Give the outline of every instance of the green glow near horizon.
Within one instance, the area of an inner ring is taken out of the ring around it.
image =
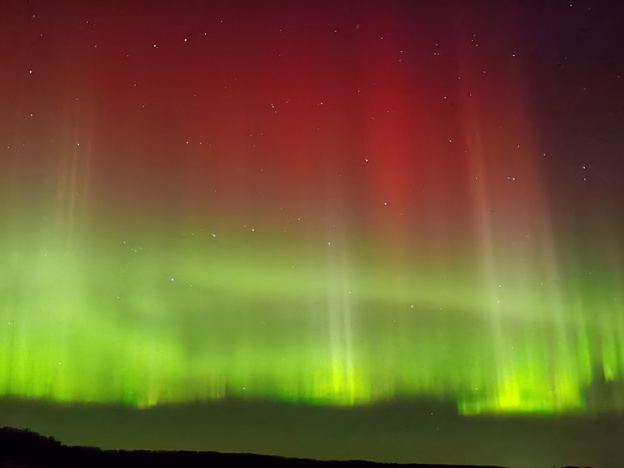
[[[442,259],[433,254],[402,262],[391,252],[376,256],[362,243],[345,248],[346,243],[245,241],[226,235],[216,237],[199,230],[171,241],[165,249],[156,242],[140,244],[114,239],[94,239],[80,247],[26,246],[26,242],[6,241],[4,279],[0,299],[0,395],[50,399],[60,402],[121,402],[142,407],[166,403],[234,397],[332,405],[364,404],[395,398],[437,398],[456,401],[459,413],[472,414],[592,412],[624,407],[624,397],[592,398],[602,382],[624,381],[624,324],[620,278],[612,271],[595,271],[604,279],[583,285],[571,274],[560,274],[555,285],[536,261],[511,255],[497,263],[500,274],[495,285],[486,282],[468,257]]]

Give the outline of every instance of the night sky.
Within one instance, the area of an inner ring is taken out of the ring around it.
[[[0,10],[0,425],[28,427],[66,442],[105,447],[239,451],[319,458],[412,462],[613,466],[624,454],[624,296],[624,4],[618,2],[534,1],[25,1],[2,0]]]

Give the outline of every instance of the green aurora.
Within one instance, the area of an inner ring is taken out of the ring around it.
[[[547,261],[537,262],[538,254],[510,256],[496,263],[497,283],[488,282],[477,253],[462,255],[428,249],[405,249],[348,241],[330,243],[315,239],[290,241],[247,229],[215,232],[202,228],[149,236],[154,230],[142,228],[126,238],[112,232],[75,236],[70,246],[60,240],[62,236],[41,230],[38,245],[35,236],[5,238],[3,259],[8,265],[0,292],[0,395],[65,402],[119,402],[139,406],[225,398],[264,399],[319,405],[358,405],[398,398],[435,398],[455,401],[460,414],[596,412],[624,408],[624,397],[604,394],[624,378],[624,317],[621,294],[623,283],[606,262],[588,275],[582,267],[552,270]]]

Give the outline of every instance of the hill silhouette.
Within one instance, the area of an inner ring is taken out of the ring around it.
[[[214,452],[170,451],[154,451],[138,450],[134,451],[116,450],[103,450],[93,447],[67,446],[54,439],[43,436],[29,430],[22,430],[4,426],[0,431],[0,467],[14,468],[73,467],[136,467],[140,466],[159,467],[240,466],[309,467],[342,467],[346,468],[365,467],[370,468],[387,466],[425,468],[469,467],[474,465],[391,464],[362,461],[325,461],[250,454],[230,454]]]

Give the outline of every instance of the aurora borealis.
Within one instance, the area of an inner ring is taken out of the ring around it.
[[[37,2],[3,1],[0,12],[0,397],[53,404],[120,404],[143,409],[225,400],[316,407],[366,407],[393,401],[425,400],[451,402],[460,416],[583,417],[620,414],[624,406],[624,125],[624,58],[618,33],[623,8],[592,3],[380,1],[260,2]]]

